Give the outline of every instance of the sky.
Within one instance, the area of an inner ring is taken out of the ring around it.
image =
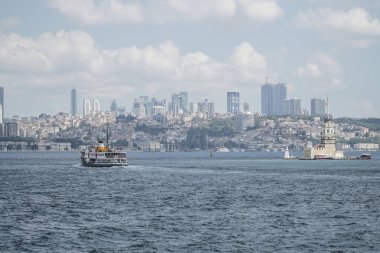
[[[99,99],[103,111],[109,110],[112,99],[130,111],[135,98],[142,96],[170,99],[173,92],[188,91],[190,102],[199,102],[205,99],[215,102],[215,112],[226,112],[226,92],[231,91],[240,92],[240,103],[249,102],[251,112],[260,112],[260,87],[267,79],[269,83],[285,82],[288,87],[288,98],[302,98],[302,107],[310,110],[310,98],[329,98],[330,113],[337,117],[380,117],[380,1],[374,0],[139,0],[1,0],[0,5],[0,86],[4,88],[5,96],[4,115],[36,116],[42,113],[53,114],[70,111],[70,90],[74,88],[78,91],[78,110],[82,112],[82,102],[85,97]]]

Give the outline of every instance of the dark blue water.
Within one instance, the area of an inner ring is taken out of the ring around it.
[[[375,153],[371,161],[287,161],[279,159],[283,154],[265,153],[218,153],[211,158],[205,153],[129,153],[129,168],[83,168],[79,166],[79,155],[75,153],[0,153],[0,252],[380,252],[380,153]]]

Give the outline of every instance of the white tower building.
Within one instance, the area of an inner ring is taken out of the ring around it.
[[[96,98],[94,99],[93,100],[93,107],[92,114],[95,115],[100,113],[101,112],[100,108],[100,104],[98,99]]]
[[[91,113],[91,104],[89,99],[87,98],[85,98],[83,104],[83,116],[89,116]]]

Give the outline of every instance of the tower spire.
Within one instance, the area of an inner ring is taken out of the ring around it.
[[[327,96],[326,104],[327,110],[327,119],[329,119],[329,106],[328,93]]]

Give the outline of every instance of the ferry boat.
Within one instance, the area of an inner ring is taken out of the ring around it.
[[[359,159],[364,160],[370,160],[371,158],[371,154],[369,153],[364,153],[360,155],[359,158]]]
[[[81,165],[88,167],[102,167],[123,166],[127,166],[128,164],[127,154],[126,151],[118,149],[112,149],[103,143],[103,141],[98,141],[97,145],[93,146],[87,146],[80,151]]]

